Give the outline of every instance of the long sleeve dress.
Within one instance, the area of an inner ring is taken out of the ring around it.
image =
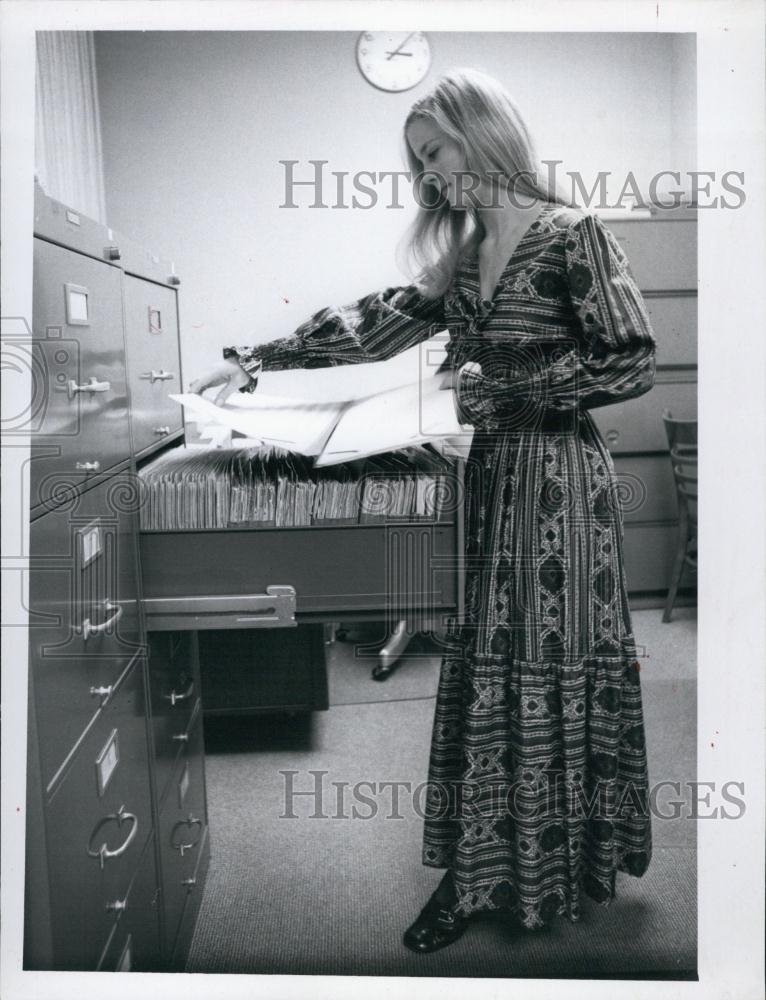
[[[612,460],[587,410],[641,395],[653,386],[655,343],[645,308],[622,249],[598,217],[548,202],[508,260],[491,301],[481,296],[477,254],[464,258],[444,298],[427,300],[412,286],[384,289],[343,307],[322,309],[290,336],[255,348],[227,348],[248,372],[383,360],[447,327],[451,331],[450,366],[458,370],[455,401],[462,420],[476,428],[464,477],[465,551],[465,614],[449,621],[435,705],[425,810],[422,863],[451,870],[462,914],[505,908],[526,928],[542,927],[559,914],[578,921],[582,892],[605,906],[614,898],[616,871],[641,877],[650,863],[652,842],[641,691],[623,564],[623,523]]]

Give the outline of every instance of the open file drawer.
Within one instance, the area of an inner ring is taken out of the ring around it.
[[[406,617],[408,611],[448,612],[462,609],[462,576],[459,556],[462,552],[462,519],[452,513],[449,520],[393,522],[326,526],[188,531],[141,531],[140,540],[144,608],[148,630],[277,627],[305,622],[353,618]]]
[[[457,481],[437,514],[393,517],[360,509],[359,521],[321,521],[312,525],[280,526],[222,521],[220,527],[177,528],[175,524],[159,525],[151,509],[140,531],[143,608],[149,633],[198,631],[202,702],[205,715],[327,709],[327,677],[322,623],[353,620],[384,620],[389,633],[403,621],[416,630],[443,622],[443,616],[462,612],[463,566],[462,492]],[[180,490],[159,491],[149,503],[175,504],[173,517],[198,516],[199,483],[191,476],[188,495],[182,478]],[[216,517],[227,509],[216,493]],[[291,517],[289,506],[276,505],[282,516]],[[305,510],[295,503],[295,520]],[[204,494],[211,501],[208,485]]]

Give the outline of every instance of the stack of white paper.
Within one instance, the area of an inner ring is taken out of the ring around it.
[[[187,416],[196,421],[223,425],[251,439],[298,454],[315,457],[318,468],[429,442],[445,441],[470,443],[472,429],[459,425],[451,388],[442,388],[443,376],[434,374],[445,359],[449,335],[447,330],[385,362],[336,366],[318,369],[263,373],[255,394],[232,394],[222,407],[196,394],[170,394],[170,398],[187,408]],[[267,394],[279,386],[282,395]]]

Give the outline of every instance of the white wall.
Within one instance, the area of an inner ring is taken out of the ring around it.
[[[362,80],[355,63],[356,32],[111,32],[95,34],[109,224],[173,260],[181,279],[183,365],[187,382],[219,355],[221,345],[256,343],[289,333],[320,306],[349,301],[372,290],[409,280],[397,267],[393,254],[414,209],[405,186],[402,210],[389,208],[386,188],[373,209],[309,209],[308,192],[295,197],[301,208],[284,209],[284,159],[300,160],[304,176],[310,176],[308,159],[328,159],[328,170],[403,170],[400,129],[411,103],[451,66],[472,66],[499,78],[516,98],[533,129],[541,157],[565,161],[562,170],[577,170],[592,181],[601,170],[615,173],[608,192],[615,199],[628,170],[645,183],[658,170],[690,169],[697,137],[689,113],[694,101],[694,41],[661,34],[584,34],[432,33],[433,72],[420,87],[403,94],[381,93]]]
[[[698,169],[696,152],[697,140],[697,89],[696,66],[696,35],[689,33],[673,35],[672,62],[672,100],[670,109],[672,124],[672,136],[671,159],[675,165],[674,169],[684,172]]]

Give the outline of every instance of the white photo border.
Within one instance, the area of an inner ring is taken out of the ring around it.
[[[114,0],[110,2],[1,2],[0,7],[2,271],[2,316],[31,317],[32,188],[34,133],[34,30],[355,30],[391,27],[438,31],[514,31],[695,32],[697,36],[698,170],[745,172],[746,203],[736,211],[699,211],[699,259],[700,549],[698,735],[698,778],[708,782],[743,781],[746,815],[738,821],[699,821],[699,981],[548,980],[407,978],[141,974],[126,977],[105,973],[38,973],[21,971],[24,860],[27,645],[18,569],[24,558],[28,518],[18,486],[24,449],[3,449],[3,610],[2,845],[2,993],[9,1000],[40,998],[134,997],[138,990],[185,997],[311,997],[408,996],[415,988],[422,999],[472,995],[503,996],[522,989],[525,998],[674,997],[759,999],[763,996],[764,932],[764,691],[765,635],[764,374],[766,370],[766,224],[764,129],[764,6],[757,0],[663,0],[589,1],[557,0],[421,2],[417,0],[312,0],[232,2]]]

